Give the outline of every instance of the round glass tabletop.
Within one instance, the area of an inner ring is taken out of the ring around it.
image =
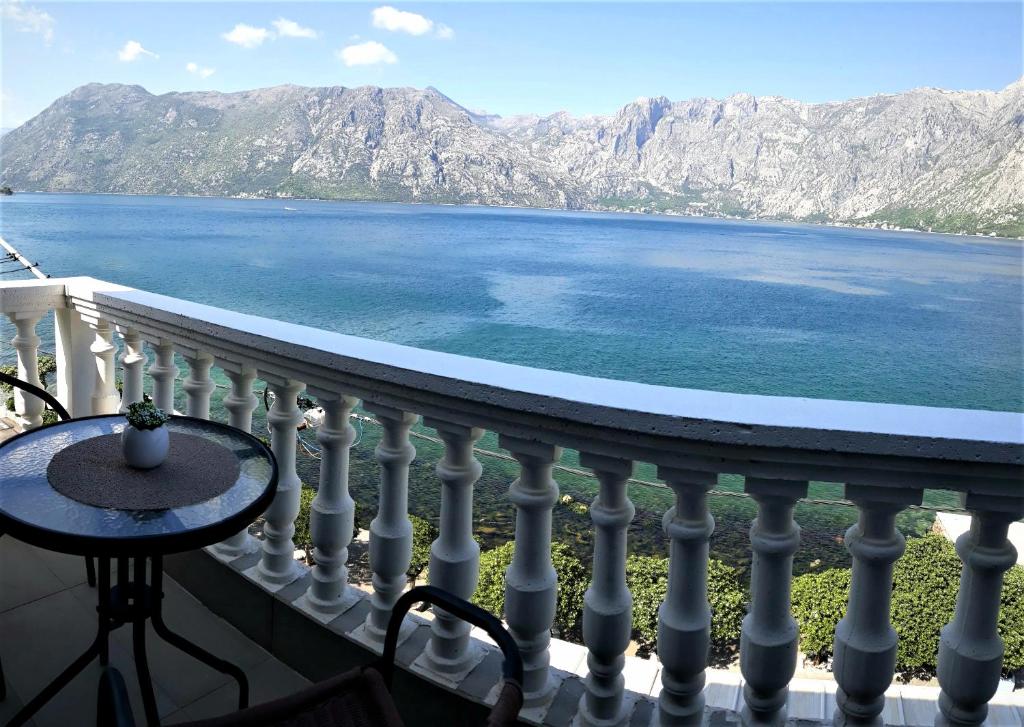
[[[273,499],[277,483],[277,464],[269,449],[252,435],[227,425],[189,417],[175,416],[166,425],[170,431],[199,436],[229,449],[237,459],[239,471],[236,481],[222,494],[200,503],[161,510],[127,510],[97,507],[74,500],[54,490],[47,477],[47,467],[56,453],[71,445],[93,437],[120,433],[126,425],[123,414],[75,419],[23,433],[0,445],[0,530],[24,541],[50,550],[83,555],[142,555],[180,552],[215,543],[241,530],[262,513]]]

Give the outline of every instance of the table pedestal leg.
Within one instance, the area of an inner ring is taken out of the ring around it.
[[[238,666],[217,657],[181,636],[171,631],[164,622],[162,615],[162,582],[163,574],[162,557],[156,555],[153,559],[152,578],[152,587],[154,595],[154,607],[152,615],[152,621],[155,632],[165,641],[218,671],[229,675],[238,682],[239,690],[238,709],[246,709],[249,701],[249,687],[246,675]]]
[[[117,558],[118,584],[112,589],[110,582],[110,560],[106,557],[99,558],[98,579],[98,628],[93,644],[14,716],[7,727],[20,727],[88,665],[96,657],[104,665],[109,664],[109,632],[131,622],[133,631],[133,651],[147,725],[159,725],[159,718],[146,651],[146,620],[151,619],[156,634],[168,643],[214,669],[235,679],[239,686],[239,710],[248,707],[249,685],[245,674],[240,668],[211,654],[197,645],[170,630],[163,620],[162,611],[163,564],[161,556],[134,558],[134,575],[129,579],[128,558]],[[147,585],[147,560],[151,561],[150,577]]]
[[[110,607],[111,603],[110,572],[109,558],[99,558],[99,569],[98,602],[97,609],[99,616],[97,633],[92,645],[73,662],[45,688],[31,700],[12,718],[6,727],[19,727],[24,724],[43,706],[87,666],[96,657],[106,658],[111,620]]]

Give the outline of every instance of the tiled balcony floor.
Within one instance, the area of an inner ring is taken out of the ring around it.
[[[7,683],[8,698],[0,704],[0,724],[5,724],[24,702],[30,699],[93,641],[96,629],[96,591],[86,584],[83,559],[39,550],[6,536],[0,538],[0,654]],[[249,677],[252,704],[284,696],[310,683],[212,613],[168,577],[165,581],[165,618],[170,628],[243,668]],[[155,636],[150,628],[146,643],[161,721],[168,724],[223,714],[236,708],[237,688],[233,680],[184,655]],[[41,727],[93,724],[100,667],[95,661],[39,712],[31,724]],[[128,625],[111,634],[111,661],[125,676],[137,721],[142,720],[143,710],[131,652],[131,631]]]

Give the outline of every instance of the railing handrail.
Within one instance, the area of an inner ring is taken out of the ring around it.
[[[221,358],[253,358],[261,372],[299,379],[313,387],[345,387],[345,393],[401,405],[414,412],[440,408],[479,426],[495,421],[514,428],[516,420],[529,419],[523,431],[564,435],[566,447],[590,438],[643,449],[664,449],[665,439],[689,446],[685,454],[740,460],[759,459],[771,449],[784,450],[787,463],[825,464],[830,457],[856,456],[856,466],[893,468],[893,458],[912,460],[933,473],[932,465],[969,464],[973,477],[1020,480],[1024,475],[1024,415],[1016,413],[701,391],[597,378],[433,351],[352,336],[213,307],[85,277],[20,282],[9,293],[23,307],[33,286],[53,302],[52,286],[64,286],[67,307],[138,329],[147,337],[165,337],[181,347],[207,351]]]

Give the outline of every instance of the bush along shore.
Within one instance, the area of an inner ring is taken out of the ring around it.
[[[939,533],[908,538],[905,552],[894,567],[891,615],[892,624],[899,637],[896,676],[899,681],[928,680],[935,676],[940,629],[952,619],[959,585],[961,563],[952,543]],[[819,572],[809,572],[794,578],[792,589],[792,611],[800,630],[800,649],[812,666],[830,669],[836,627],[846,610],[851,578],[850,568],[832,568]],[[711,557],[708,563],[708,596],[711,613],[710,665],[723,668],[737,662],[741,627],[749,601],[749,583],[740,570]],[[657,653],[658,611],[667,593],[669,565],[668,557],[632,554],[627,558],[626,581],[633,598],[632,635],[638,656],[648,657]],[[554,637],[581,644],[583,600],[590,578],[589,565],[579,558],[570,544],[553,542],[551,559],[559,582],[555,617],[552,632]],[[1024,683],[1024,567],[1014,566],[1005,574],[998,631],[1005,644],[1003,671],[1018,684]],[[504,618],[505,575],[515,553],[513,540],[481,552],[477,589],[470,600],[491,612]],[[413,557],[408,573],[411,582],[428,576],[430,545],[439,533],[434,523],[413,514]],[[309,553],[308,512],[314,490],[305,488],[296,530],[296,545]],[[357,528],[365,526],[356,515]]]

